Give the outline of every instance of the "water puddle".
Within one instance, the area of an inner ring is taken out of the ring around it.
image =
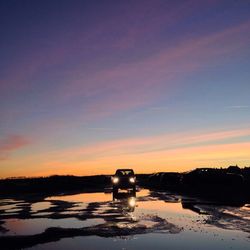
[[[49,219],[45,218],[41,219],[37,219],[33,218],[35,219],[10,219],[6,220],[4,226],[8,231],[5,233],[0,233],[0,235],[31,235],[38,234],[44,232],[47,228],[51,227],[70,228],[80,228],[94,226],[101,224],[105,222],[103,219],[89,219],[82,221],[79,220],[75,218],[57,219]]]
[[[173,249],[245,249],[250,247],[250,207],[248,203],[241,207],[216,206],[207,202],[203,203],[199,200],[169,193],[159,192],[151,192],[143,188],[135,196],[125,192],[115,196],[110,193],[85,193],[70,195],[53,196],[37,202],[17,202],[13,200],[1,200],[0,209],[6,211],[0,216],[1,227],[0,236],[6,236],[43,234],[44,243],[37,246],[35,242],[31,249],[80,249],[84,246],[88,246],[88,249],[142,249],[164,249],[168,248]],[[47,243],[46,233],[47,229],[53,230],[48,235],[57,235],[61,240],[51,243]],[[25,214],[18,218],[20,209],[26,207]],[[65,230],[75,229],[75,231],[60,231],[59,227]],[[69,232],[71,238],[64,238]],[[79,235],[83,237],[74,237]]]
[[[35,202],[37,203],[33,203],[31,206],[31,211],[35,213],[40,211],[42,210],[49,209],[51,206],[51,202]]]
[[[110,201],[112,199],[110,194],[104,193],[80,193],[82,194],[69,195],[55,196],[49,197],[45,199],[46,201],[57,200],[71,202],[83,202],[87,203],[100,202]]]
[[[17,205],[18,204],[14,204],[2,205],[0,203],[0,210],[5,210],[6,211],[7,210],[16,209]]]

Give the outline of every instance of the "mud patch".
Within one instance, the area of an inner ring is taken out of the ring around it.
[[[209,207],[203,207],[209,214],[210,215],[206,221],[206,223],[223,229],[230,230],[237,230],[245,232],[250,234],[250,214],[249,210],[234,208],[236,207],[225,207],[227,208],[222,207],[218,207],[214,206],[213,208]]]

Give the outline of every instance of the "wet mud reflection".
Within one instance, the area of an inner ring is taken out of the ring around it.
[[[235,237],[247,241],[250,233],[250,209],[248,204],[238,204],[238,206],[233,206],[220,204],[220,205],[194,198],[185,197],[175,194],[163,192],[151,192],[148,190],[141,190],[135,194],[134,192],[108,193],[87,193],[49,197],[45,199],[40,199],[32,200],[28,199],[16,200],[9,199],[1,200],[0,205],[0,244],[6,249],[15,249],[26,248],[60,240],[64,238],[82,236],[86,237],[93,236],[98,236],[106,238],[113,237],[123,237],[156,233],[190,235],[189,237],[197,237],[197,234],[214,234],[215,231],[222,239],[230,229],[234,233]]]
[[[113,201],[117,203],[115,204],[120,206],[122,210],[130,212],[134,212],[136,205],[136,194],[134,192],[130,192],[114,193],[113,191]]]

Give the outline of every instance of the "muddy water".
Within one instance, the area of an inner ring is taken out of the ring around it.
[[[34,249],[138,249],[236,249],[250,249],[250,204],[241,204],[237,206],[218,204],[212,204],[206,201],[164,192],[152,192],[144,189],[137,192],[136,198],[132,194],[122,193],[115,197],[110,193],[86,193],[48,197],[43,200],[29,201],[25,200],[0,200],[0,243],[4,242],[0,249],[13,248],[17,245],[10,245],[15,241],[18,245],[17,236],[23,235],[24,239],[20,244],[19,248]],[[52,235],[58,235],[55,239],[47,236],[46,232],[47,228],[54,230]],[[29,235],[38,235],[37,239],[43,238],[42,242],[35,239],[30,239]],[[6,242],[11,244],[6,246]]]

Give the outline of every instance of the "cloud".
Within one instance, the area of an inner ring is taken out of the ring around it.
[[[250,107],[250,106],[246,105],[235,105],[231,106],[227,106],[227,108],[232,109],[249,109]]]
[[[207,7],[216,5],[216,1],[210,1],[205,3],[198,1],[188,1],[178,6],[169,4],[169,8],[157,8],[158,4],[152,8],[151,0],[145,4],[137,4],[136,8],[129,6],[121,11],[122,15],[114,25],[113,16],[99,22],[91,24],[87,31],[72,30],[73,35],[69,36],[63,30],[55,32],[55,36],[51,37],[51,45],[39,48],[34,45],[28,49],[29,53],[23,57],[24,61],[17,60],[12,66],[8,67],[7,78],[0,79],[0,88],[4,87],[11,92],[13,85],[19,97],[20,87],[28,94],[27,88],[32,89],[34,101],[38,103],[37,107],[46,110],[50,113],[54,111],[53,120],[57,116],[63,116],[64,112],[74,120],[81,114],[85,114],[80,122],[98,119],[149,105],[161,99],[166,99],[174,93],[182,89],[186,83],[185,79],[189,74],[193,74],[200,70],[208,69],[216,66],[239,52],[247,49],[249,42],[249,21],[227,27],[210,29],[206,32],[191,32],[187,37],[183,36],[175,38],[175,42],[169,43],[168,38],[168,27],[174,27],[197,11]],[[152,44],[151,49],[139,45],[147,40],[148,35],[162,41],[161,45]],[[48,80],[55,82],[48,87],[45,83],[42,91],[39,90],[43,84],[35,86],[38,79],[48,77],[49,71],[55,79],[48,78],[44,83]],[[19,116],[26,115],[35,105],[23,104],[18,106],[18,110],[25,110]],[[134,51],[123,50],[132,48],[136,42],[139,51],[143,50],[139,56],[132,56]],[[87,56],[89,48],[93,54],[90,61]],[[5,108],[12,114],[16,109],[14,105],[13,108]],[[56,41],[56,37],[61,39],[59,45]],[[66,118],[61,124],[68,123]],[[115,37],[107,34],[118,34]],[[116,54],[122,56],[117,59]],[[123,13],[129,16],[124,18]],[[53,74],[48,70],[52,68]],[[157,50],[151,51],[156,46]]]
[[[11,135],[7,136],[1,140],[0,141],[0,160],[6,160],[11,153],[28,145],[29,143],[30,145],[30,140],[27,139],[27,138],[20,135]]]
[[[102,173],[112,174],[118,167],[133,168],[138,173],[150,173],[160,171],[183,171],[190,170],[196,167],[206,166],[207,167],[226,167],[233,163],[243,166],[249,165],[249,159],[250,142],[238,142],[240,143],[218,144],[214,143],[209,145],[184,147],[168,149],[162,151],[146,152],[140,154],[136,154],[132,152],[128,152],[125,154],[107,154],[97,157],[92,158],[92,159],[85,156],[81,159],[77,159],[76,161],[70,160],[65,160],[61,159],[57,161],[49,161],[43,164],[45,170],[52,172],[51,168],[56,169],[56,171],[61,171],[61,173],[72,173],[80,175],[85,174],[89,175],[94,174],[104,174]]]
[[[154,107],[155,106],[148,108],[148,111],[169,111],[169,107],[163,106],[156,106]]]
[[[249,165],[250,157],[249,159],[250,142],[241,141],[241,137],[245,138],[250,136],[250,129],[240,129],[217,131],[189,132],[170,134],[160,134],[156,136],[151,136],[127,138],[123,138],[115,140],[104,141],[83,146],[72,147],[67,149],[48,149],[43,152],[15,157],[6,161],[5,166],[12,166],[16,175],[45,175],[58,173],[63,174],[69,174],[86,175],[110,173],[114,172],[117,167],[132,167],[138,172],[171,171],[182,171],[203,166],[221,166],[225,167],[233,163],[245,166]],[[3,176],[10,176],[7,170]]]
[[[95,161],[98,159],[109,157],[113,157],[130,155],[134,155],[134,157],[140,157],[144,154],[155,154],[166,151],[177,150],[177,151],[182,148],[201,147],[205,145],[216,144],[224,144],[226,140],[250,136],[250,129],[236,129],[234,130],[202,132],[198,133],[190,132],[171,134],[163,134],[152,136],[138,137],[105,141],[87,145],[83,147],[78,147],[66,150],[55,152],[51,155],[54,160],[63,159],[66,161],[81,161],[84,159],[90,161]],[[48,158],[50,154],[48,153]]]
[[[245,51],[249,43],[249,36],[247,32],[249,28],[250,22],[248,21],[237,25],[207,34],[180,40],[172,47],[163,48],[158,52],[146,58],[142,58],[136,61],[125,63],[119,63],[115,66],[106,69],[100,70],[91,75],[82,74],[82,68],[77,75],[77,79],[72,78],[68,84],[60,88],[59,95],[66,103],[81,97],[85,100],[82,107],[83,112],[91,119],[106,116],[144,106],[152,103],[162,98],[166,98],[171,95],[176,91],[183,88],[186,83],[184,80],[187,76],[201,70],[208,69],[219,65],[235,55]]]
[[[110,132],[119,131],[119,129],[114,128],[100,127],[87,127],[89,128],[85,128],[89,130],[100,131],[105,131],[109,132],[112,131]]]

